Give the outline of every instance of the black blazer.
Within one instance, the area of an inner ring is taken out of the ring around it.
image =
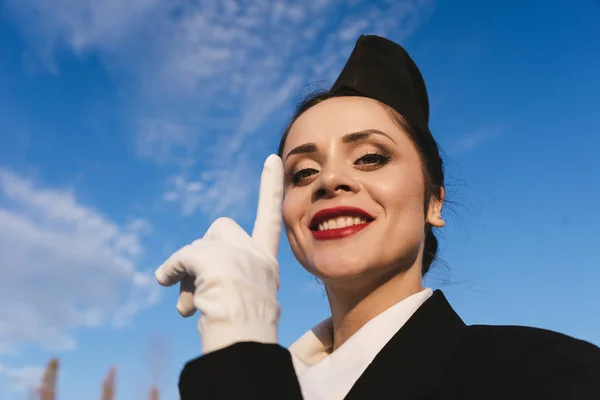
[[[351,400],[402,399],[561,399],[600,400],[600,348],[589,343],[547,330],[513,326],[466,326],[450,306],[442,292],[438,290],[425,302],[385,346],[354,385],[345,399]],[[182,400],[253,399],[293,400],[302,398],[289,352],[281,346],[248,342],[236,344],[188,362],[180,376],[179,388]]]

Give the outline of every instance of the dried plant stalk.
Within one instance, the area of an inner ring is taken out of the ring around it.
[[[159,391],[158,387],[154,386],[151,389],[149,397],[149,400],[159,400],[160,398]]]
[[[55,358],[50,360],[48,364],[44,373],[41,385],[38,391],[40,400],[54,400],[56,393],[56,383],[58,374],[59,364],[59,360]]]
[[[59,360],[55,358],[50,360],[45,370],[39,389],[30,392],[30,396],[31,400],[56,400],[56,387],[59,365]],[[116,369],[111,367],[102,385],[102,389],[101,400],[114,400],[115,396],[116,378]],[[149,395],[149,400],[160,400],[160,394],[158,386],[152,386]]]
[[[115,392],[116,371],[114,367],[110,367],[108,374],[103,383],[102,388],[102,393],[101,400],[114,400]]]

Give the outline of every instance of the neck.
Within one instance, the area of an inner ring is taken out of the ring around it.
[[[338,348],[364,325],[372,319],[389,308],[408,297],[423,290],[422,278],[420,268],[414,266],[405,272],[384,277],[362,277],[342,282],[325,282],[332,315],[333,329],[333,351]]]

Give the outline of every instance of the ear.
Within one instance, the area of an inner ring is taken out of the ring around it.
[[[444,226],[445,222],[441,216],[443,204],[445,197],[445,192],[444,188],[441,188],[440,193],[440,199],[433,196],[430,199],[427,218],[426,221],[429,224],[435,227],[440,228]]]

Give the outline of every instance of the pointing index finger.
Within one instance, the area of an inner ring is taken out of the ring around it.
[[[261,177],[257,214],[252,234],[253,239],[266,251],[276,258],[278,250],[282,222],[281,205],[283,197],[283,164],[281,159],[276,155],[272,154],[266,159]]]

